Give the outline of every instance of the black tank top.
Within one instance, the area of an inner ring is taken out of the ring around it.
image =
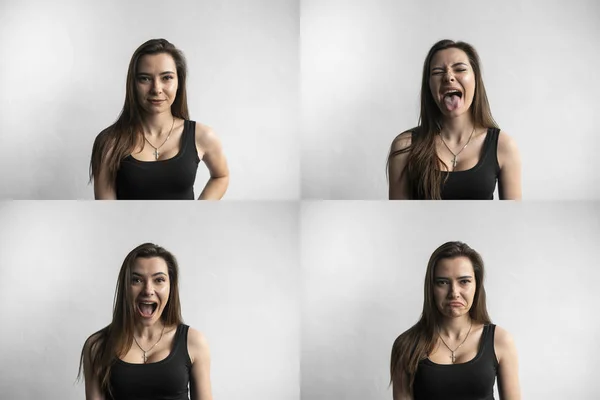
[[[182,324],[177,327],[171,352],[165,359],[154,363],[142,364],[131,364],[118,359],[112,367],[110,381],[114,400],[189,400],[188,393],[188,386],[190,379],[191,362],[187,348],[187,339],[189,326]]]
[[[172,199],[177,200],[194,199],[193,185],[195,181],[197,169],[200,160],[195,145],[195,122],[185,120],[178,154],[172,158],[153,162],[139,161],[130,155],[122,160],[116,177],[116,199],[139,200],[167,200]]]
[[[414,400],[494,400],[493,388],[497,373],[498,364],[494,348],[494,342],[495,324],[484,326],[478,352],[474,359],[465,363],[459,364],[443,365],[434,363],[427,358],[421,361],[418,366],[413,386]]]
[[[464,171],[448,172],[444,172],[442,179],[447,180],[442,182],[441,195],[441,200],[493,200],[494,193],[500,170],[499,164],[497,158],[497,152],[498,140],[500,129],[496,128],[489,128],[486,135],[480,157],[478,162],[473,168]],[[418,193],[416,186],[412,193]],[[420,199],[418,195],[414,198]]]

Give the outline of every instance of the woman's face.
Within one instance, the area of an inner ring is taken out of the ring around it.
[[[152,257],[150,258],[137,258],[135,261],[131,271],[131,278],[130,287],[135,310],[136,320],[141,322],[143,325],[150,326],[160,319],[163,311],[168,302],[170,291],[170,283],[167,264],[163,258],[159,257]]]
[[[431,60],[429,74],[429,84],[432,95],[442,114],[448,117],[454,117],[465,113],[470,107],[473,101],[475,90],[475,75],[466,53],[458,48],[449,48],[435,53]],[[458,91],[453,95],[447,93],[451,89]]]
[[[459,317],[467,314],[472,306],[476,288],[475,276],[473,266],[469,258],[461,256],[459,257],[442,259],[437,263],[434,273],[434,300],[439,311],[444,317],[453,318]]]
[[[144,55],[139,59],[135,81],[136,92],[138,101],[141,106],[147,113],[154,114],[160,113],[169,110],[175,100],[178,87],[178,79],[176,66],[172,57],[166,53],[161,53],[152,55]]]

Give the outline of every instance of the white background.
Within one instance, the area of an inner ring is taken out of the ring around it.
[[[300,195],[300,174],[298,118],[299,40],[299,8],[297,0],[161,1],[126,1],[25,0],[2,2],[0,6],[0,89],[0,199],[93,199],[93,187],[87,185],[89,164],[93,141],[97,134],[116,120],[123,106],[127,69],[131,56],[139,45],[152,38],[166,38],[184,52],[188,62],[188,102],[191,119],[211,126],[222,140],[230,168],[230,186],[224,199],[298,199]],[[199,194],[209,176],[205,165],[200,163],[194,193]]]
[[[596,365],[600,355],[597,339],[600,335],[600,321],[598,315],[600,272],[597,251],[600,240],[600,204],[579,202],[551,203],[538,202],[497,204],[493,208],[477,202],[396,204],[377,202],[320,202],[303,204],[301,224],[303,286],[302,315],[302,399],[311,400],[385,400],[393,398],[388,385],[391,348],[396,337],[417,322],[422,311],[424,277],[429,257],[437,247],[447,241],[462,240],[482,254],[486,269],[487,304],[492,322],[506,329],[513,335],[519,354],[522,399],[573,400],[595,400],[600,392]]]
[[[200,208],[190,203],[180,205],[173,211],[172,202],[142,203],[5,202],[0,204],[0,311],[2,323],[0,346],[0,396],[4,399],[84,399],[84,383],[75,383],[81,347],[89,335],[110,323],[115,287],[119,270],[126,255],[136,246],[147,241],[157,243],[176,255],[180,267],[180,293],[184,322],[206,334],[211,349],[213,394],[215,399],[298,400],[299,393],[300,306],[299,302],[298,205],[294,203],[210,203]]]
[[[442,39],[462,40],[472,44],[480,54],[484,81],[493,115],[500,127],[516,140],[523,159],[523,195],[525,199],[600,199],[600,141],[595,117],[600,107],[600,75],[596,72],[600,61],[600,3],[596,0],[524,0],[488,1],[468,0],[452,3],[442,0],[414,1],[379,0],[301,0],[301,39],[302,199],[387,199],[386,161],[390,145],[396,135],[417,125],[422,68],[427,52],[434,43]]]

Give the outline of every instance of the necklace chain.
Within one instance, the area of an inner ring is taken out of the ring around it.
[[[440,131],[439,135],[443,143],[450,153],[452,153],[453,157],[452,163],[453,165],[453,170],[456,168],[458,156],[467,146],[470,142],[472,138],[475,128],[474,126],[473,129],[467,142],[461,149],[458,153],[455,154],[450,148],[445,141]]]
[[[134,335],[133,338],[137,346],[142,350],[143,354],[143,360],[145,365],[147,362],[147,358],[146,353],[152,350],[160,341],[162,339],[165,327],[164,323],[162,329],[161,334],[157,342],[151,347],[147,350],[145,350],[140,346],[135,337]]]
[[[468,332],[463,341],[458,347],[453,350],[446,344],[441,335],[441,332],[438,331],[440,340],[441,340],[446,347],[450,350],[452,354],[451,355],[452,363],[454,364],[456,359],[454,354],[465,342],[469,335],[471,331],[472,325],[472,321],[471,319],[471,324]]]
[[[159,146],[157,147],[155,146],[147,139],[145,134],[144,133],[144,138],[149,145],[154,149],[155,160],[158,161],[159,155],[159,149],[163,147],[165,143],[169,140],[171,134],[174,126],[174,115],[171,129],[167,137],[163,143]]]

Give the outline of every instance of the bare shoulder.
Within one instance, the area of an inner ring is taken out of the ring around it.
[[[214,137],[216,138],[216,135],[214,131],[211,127],[198,122],[196,122],[196,129],[195,127],[197,141],[198,140],[200,139],[205,140]]]
[[[413,133],[412,130],[408,130],[403,132],[396,136],[392,142],[391,147],[391,151],[393,152],[407,149],[411,145],[412,141],[412,137]]]
[[[196,134],[196,143],[198,147],[204,151],[208,150],[215,147],[219,146],[220,142],[218,137],[212,128],[206,125],[196,122],[196,126],[195,130]]]
[[[204,334],[198,330],[194,328],[190,327],[188,330],[188,337],[187,339],[189,352],[192,363],[199,358],[204,358],[209,357],[209,349],[208,342]]]
[[[499,134],[498,141],[498,153],[509,154],[518,152],[518,147],[515,139],[511,136],[505,131],[501,130]]]
[[[494,346],[496,350],[497,356],[500,362],[502,357],[505,354],[514,352],[516,350],[514,340],[512,335],[505,329],[497,325],[495,329],[494,340]]]
[[[516,140],[507,133],[505,131],[501,130],[499,134],[498,141],[498,145],[497,154],[500,167],[511,165],[520,165],[520,157],[519,150],[517,145]]]

